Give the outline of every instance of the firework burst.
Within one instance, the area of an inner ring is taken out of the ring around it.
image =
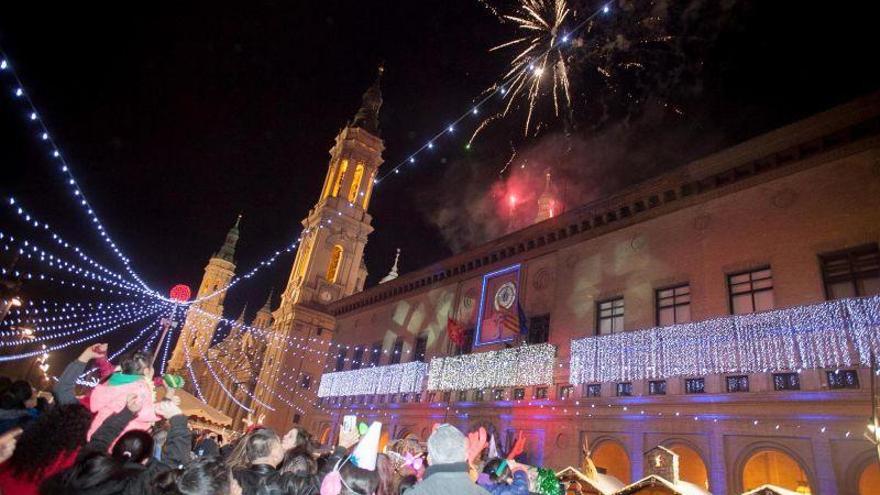
[[[515,50],[507,71],[500,83],[487,89],[487,93],[501,95],[505,101],[503,109],[485,119],[471,136],[471,142],[488,126],[517,110],[525,110],[523,136],[536,135],[549,126],[548,115],[563,119],[567,130],[575,127],[575,112],[582,118],[588,116],[595,126],[620,113],[619,107],[630,111],[650,97],[679,114],[681,110],[657,94],[645,95],[659,84],[650,78],[668,73],[670,47],[674,39],[665,30],[666,4],[650,1],[621,0],[613,4],[597,4],[583,0],[516,0],[509,8],[496,8],[485,0],[479,0],[500,22],[512,25],[515,29],[514,37],[494,47],[489,51]]]
[[[512,48],[519,49],[510,64],[509,70],[503,77],[503,85],[497,89],[504,95],[507,101],[503,111],[494,117],[504,117],[510,112],[513,104],[521,98],[525,98],[527,105],[527,113],[524,130],[524,134],[528,134],[537,102],[548,84],[552,94],[555,115],[559,116],[561,102],[566,108],[571,106],[570,82],[564,54],[561,49],[563,44],[568,41],[568,35],[563,32],[563,25],[571,13],[566,0],[522,0],[517,9],[511,14],[501,14],[501,19],[515,24],[518,33],[517,38],[493,47],[490,51]],[[474,136],[486,126],[481,124]]]

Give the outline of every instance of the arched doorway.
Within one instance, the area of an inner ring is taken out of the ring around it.
[[[693,448],[685,443],[677,442],[673,442],[666,446],[679,456],[679,471],[680,479],[704,488],[708,489],[708,471],[701,455]]]
[[[612,475],[625,484],[631,483],[631,470],[629,457],[622,445],[613,440],[606,440],[599,443],[595,448],[591,449],[592,459],[596,467],[605,470],[606,474]]]
[[[744,465],[742,476],[744,490],[748,491],[764,484],[770,484],[801,493],[807,494],[811,493],[808,477],[802,466],[791,456],[779,450],[763,449],[752,454]]]
[[[880,463],[874,462],[867,465],[860,474],[858,482],[858,495],[880,495]]]

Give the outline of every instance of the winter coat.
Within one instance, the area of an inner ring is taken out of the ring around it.
[[[127,399],[130,394],[136,394],[142,401],[142,409],[119,433],[108,446],[108,450],[118,437],[127,431],[136,429],[149,430],[153,423],[159,420],[154,409],[152,391],[145,378],[134,382],[118,385],[111,385],[108,381],[95,387],[90,397],[90,409],[95,415],[87,436],[89,440],[100,425],[112,415],[127,409]]]
[[[427,468],[424,479],[412,488],[406,491],[406,495],[446,495],[450,494],[461,495],[489,495],[488,491],[474,483],[469,476],[467,462],[457,463],[432,465]]]
[[[262,481],[277,472],[274,466],[263,464],[254,464],[247,468],[234,471],[233,475],[240,485],[242,489],[242,495],[255,495]]]
[[[503,483],[481,483],[479,484],[493,495],[528,495],[529,491],[529,481],[527,473],[521,470],[513,472],[513,482],[509,484]]]
[[[5,494],[28,495],[37,495],[40,484],[45,480],[66,469],[72,466],[77,456],[77,451],[62,452],[58,457],[44,469],[41,475],[33,479],[15,475],[11,469],[5,463],[0,469],[0,493]]]

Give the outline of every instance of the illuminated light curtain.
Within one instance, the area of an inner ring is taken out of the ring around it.
[[[571,364],[570,383],[611,382],[728,373],[755,373],[860,366],[869,366],[871,352],[880,353],[880,295],[862,298],[843,299],[761,313],[723,317],[697,322],[574,340],[571,344]]]
[[[348,195],[348,202],[353,203],[357,200],[357,195],[359,191],[364,172],[364,166],[363,162],[359,162],[357,165],[353,175],[351,184]]]
[[[332,196],[337,197],[346,173],[348,165],[348,160],[344,158],[341,162],[332,191]]]
[[[343,247],[337,244],[333,246],[326,276],[326,280],[331,283],[335,283],[337,278],[343,255]]]
[[[323,374],[317,393],[318,397],[337,397],[361,395],[406,393],[418,393],[422,391],[428,371],[428,364],[420,362],[411,362],[402,364],[364,368],[356,370],[327,373]]]
[[[494,351],[432,359],[429,369],[427,390],[462,390],[503,387],[552,384],[555,361],[556,347],[549,344],[539,344]]]

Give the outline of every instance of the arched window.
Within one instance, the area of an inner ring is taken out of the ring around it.
[[[364,166],[363,162],[359,162],[357,165],[353,175],[351,184],[350,189],[348,195],[348,200],[351,204],[355,202],[360,188],[360,184],[363,177],[364,171]]]
[[[699,486],[708,489],[708,475],[707,468],[702,458],[699,453],[689,446],[682,443],[673,443],[667,447],[679,456],[680,476],[681,479]]]
[[[762,450],[753,454],[745,464],[742,475],[744,490],[751,490],[765,484],[770,484],[801,493],[809,493],[810,488],[806,473],[797,461],[783,452],[776,450]]]
[[[333,187],[332,194],[333,197],[337,197],[343,181],[346,171],[347,171],[348,161],[347,159],[343,159],[340,164],[335,183]]]
[[[599,443],[598,447],[592,450],[592,460],[597,468],[604,468],[607,474],[613,476],[623,483],[626,484],[630,483],[630,462],[629,457],[624,449],[619,443],[610,440]]]
[[[876,494],[879,486],[880,488],[880,464],[873,462],[864,469],[861,474],[858,481],[859,495],[867,495]]]
[[[343,255],[343,247],[337,244],[333,246],[327,271],[326,278],[328,282],[335,283],[337,278]]]

